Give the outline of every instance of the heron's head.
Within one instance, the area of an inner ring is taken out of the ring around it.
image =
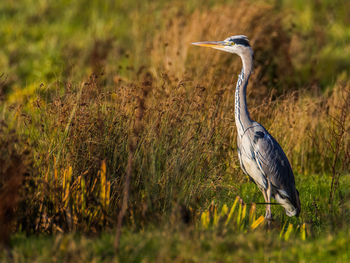
[[[229,37],[222,41],[211,41],[197,42],[191,43],[194,45],[208,47],[228,52],[237,54],[241,56],[243,54],[247,52],[251,54],[253,53],[249,43],[249,41],[247,37],[243,35],[235,35],[237,36],[233,36]]]

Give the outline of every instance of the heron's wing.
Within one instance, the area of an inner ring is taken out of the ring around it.
[[[261,125],[256,125],[250,132],[250,136],[252,140],[252,144],[254,152],[255,158],[259,168],[265,176],[267,178],[268,178],[274,187],[282,197],[290,199],[294,203],[296,202],[295,191],[295,182],[293,173],[289,162],[285,154],[282,149],[278,143]]]

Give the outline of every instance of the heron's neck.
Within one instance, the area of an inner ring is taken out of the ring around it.
[[[242,136],[245,130],[252,125],[252,121],[250,118],[249,113],[247,108],[246,97],[246,90],[248,83],[249,78],[252,71],[253,63],[253,58],[252,53],[249,49],[246,52],[240,55],[242,62],[243,67],[238,79],[236,86],[235,97],[235,120],[237,128],[238,134]]]

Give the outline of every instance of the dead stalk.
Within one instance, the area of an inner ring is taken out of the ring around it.
[[[115,250],[118,251],[120,245],[120,241],[121,233],[122,229],[123,219],[127,211],[130,191],[130,185],[132,174],[133,166],[133,162],[135,153],[139,139],[140,134],[143,128],[142,120],[144,115],[145,109],[145,99],[151,86],[152,82],[150,80],[143,83],[142,91],[142,95],[139,97],[137,97],[137,102],[138,104],[137,109],[135,112],[135,119],[134,123],[129,140],[129,150],[127,167],[126,172],[125,181],[123,191],[123,195],[122,206],[120,211],[118,215],[117,223],[117,227],[114,245]]]

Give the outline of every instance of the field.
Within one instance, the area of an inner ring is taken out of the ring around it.
[[[173,1],[21,0],[5,0],[0,3],[0,224],[0,262],[326,262],[349,262],[350,257],[350,2],[345,0],[220,1],[182,0]],[[247,99],[251,117],[262,124],[279,142],[291,163],[300,195],[302,210],[299,218],[288,218],[280,206],[273,206],[274,220],[270,229],[263,218],[265,209],[263,196],[240,168],[237,154],[234,112],[234,91],[241,64],[238,56],[210,49],[195,47],[192,42],[208,40],[223,40],[230,35],[247,35],[254,50],[254,70],[248,86]],[[114,249],[117,229],[121,235],[118,250]],[[118,224],[118,217],[124,219]]]

